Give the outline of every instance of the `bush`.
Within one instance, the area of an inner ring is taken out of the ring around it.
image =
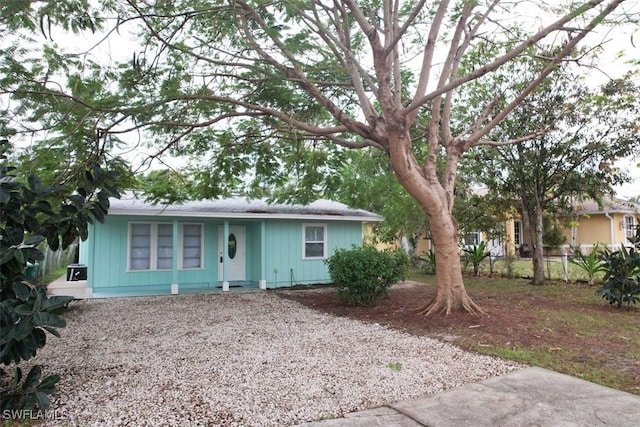
[[[38,351],[46,345],[47,333],[60,337],[58,329],[65,327],[66,321],[58,314],[74,298],[62,296],[47,297],[46,290],[36,279],[35,275],[28,275],[28,266],[44,260],[44,254],[38,247],[45,242],[53,250],[66,248],[79,237],[86,238],[89,222],[103,221],[108,208],[108,196],[118,196],[118,192],[107,185],[116,177],[113,173],[104,171],[97,164],[83,174],[86,180],[70,197],[65,195],[68,189],[57,186],[45,187],[37,176],[30,176],[25,184],[14,176],[15,167],[0,163],[0,210],[2,214],[0,224],[0,365],[0,410],[47,410],[50,403],[47,395],[53,392],[59,376],[54,374],[42,378],[42,368],[38,365],[33,365],[25,376],[18,365],[35,357]],[[0,161],[5,159],[5,150],[9,147],[8,140],[0,140]],[[11,367],[12,373],[4,367]],[[107,190],[98,190],[102,186]]]
[[[339,249],[329,258],[325,262],[328,266],[330,276],[333,282],[338,286],[337,293],[339,300],[348,305],[365,306],[371,306],[376,304],[378,298],[388,294],[388,288],[393,284],[406,278],[409,261],[407,254],[401,250],[389,251],[391,250],[379,251],[372,246],[354,247],[350,249]]]
[[[587,276],[588,285],[593,285],[596,274],[606,271],[606,266],[602,258],[602,250],[599,244],[595,243],[589,255],[584,254],[579,247],[571,247],[575,258],[569,260],[571,263],[579,267]]]
[[[603,286],[596,291],[596,295],[600,295],[611,304],[617,304],[618,308],[625,304],[630,305],[640,302],[640,226],[636,228],[636,237],[629,239],[635,246],[628,250],[623,245],[620,250],[613,252],[606,249],[602,256],[605,274]]]
[[[424,256],[417,259],[424,261],[424,270],[425,274],[432,275],[436,274],[435,268],[436,270],[436,264],[435,253],[431,248],[428,253],[423,251]]]
[[[479,269],[480,265],[485,258],[490,257],[490,252],[486,248],[486,242],[482,241],[479,245],[475,245],[463,248],[465,266],[467,262],[473,264],[474,277],[479,277]]]

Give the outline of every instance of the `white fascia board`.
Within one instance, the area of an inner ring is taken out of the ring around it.
[[[380,222],[384,221],[384,217],[380,216],[351,216],[329,215],[308,215],[286,214],[270,214],[248,213],[229,213],[207,212],[186,212],[170,210],[123,210],[116,209],[108,211],[108,215],[148,216],[171,217],[196,218],[242,219],[273,219],[296,220],[331,221],[343,221],[372,222]]]

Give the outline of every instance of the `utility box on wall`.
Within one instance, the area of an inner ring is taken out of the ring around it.
[[[83,264],[70,264],[67,268],[67,281],[74,281],[87,280],[87,266]]]

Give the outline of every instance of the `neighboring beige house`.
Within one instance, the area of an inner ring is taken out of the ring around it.
[[[613,198],[604,199],[600,207],[595,200],[587,200],[577,205],[573,214],[565,219],[566,229],[565,235],[567,244],[561,248],[561,252],[569,253],[572,247],[579,247],[587,254],[595,244],[612,249],[618,249],[622,245],[629,245],[627,238],[635,234],[635,228],[640,222],[640,204]],[[517,218],[508,220],[505,224],[505,230],[504,247],[505,253],[518,253],[522,245],[529,245],[529,238],[524,235],[522,221]]]
[[[600,207],[595,200],[584,201],[576,207],[575,213],[571,216],[566,235],[568,244],[572,246],[579,246],[587,252],[596,243],[614,250],[620,248],[621,245],[629,245],[628,237],[635,235],[635,228],[640,222],[640,204],[614,198],[604,199]]]
[[[595,200],[587,200],[578,205],[574,213],[564,221],[566,225],[566,244],[560,249],[560,253],[569,253],[572,247],[580,246],[583,252],[588,253],[596,242],[603,246],[616,250],[622,245],[629,245],[627,238],[635,234],[635,228],[640,222],[640,204],[613,198],[603,200],[601,207]],[[505,221],[505,236],[499,240],[488,240],[486,235],[480,231],[468,231],[461,243],[466,246],[477,245],[483,240],[487,242],[487,249],[495,256],[500,257],[507,254],[524,255],[529,256],[530,239],[525,235],[522,220],[518,217]],[[431,247],[431,240],[424,236],[418,242],[417,254],[427,253]],[[377,245],[381,248],[396,247],[392,245]],[[371,237],[372,232],[369,227],[366,234]]]

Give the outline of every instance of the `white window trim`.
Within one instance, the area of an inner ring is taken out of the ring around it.
[[[635,235],[635,228],[636,224],[635,217],[630,215],[625,215],[623,220],[624,222],[624,229],[625,239],[629,239],[627,238],[632,237]],[[628,224],[632,225],[629,229]]]
[[[158,244],[158,225],[173,225],[169,222],[159,222],[137,221],[131,221],[128,223],[127,240],[127,272],[140,272],[163,271],[171,271],[171,269],[158,269],[157,266]],[[131,248],[132,226],[137,224],[150,225],[150,254],[149,269],[131,269]]]
[[[328,227],[326,223],[302,223],[302,260],[322,260],[327,258],[328,238]],[[306,239],[306,227],[323,227],[323,255],[318,257],[306,257],[306,243],[319,243],[315,241],[307,242]]]
[[[518,246],[523,243],[522,242],[522,231],[523,233],[522,225],[522,221],[518,220],[514,220],[514,225],[513,229],[514,235],[513,233],[514,240],[514,244]],[[518,223],[519,224],[518,229],[518,233],[516,233],[516,223]]]
[[[178,242],[178,270],[202,270],[205,268],[204,263],[204,223],[179,223]],[[200,226],[200,267],[184,267],[184,225],[195,225]]]
[[[464,238],[464,242],[463,242],[465,247],[469,247],[478,246],[482,241],[482,232],[479,230],[472,230],[472,231],[465,233]],[[472,243],[468,244],[466,243],[467,239],[467,236],[472,236],[470,235],[475,235],[477,242],[478,243]]]

